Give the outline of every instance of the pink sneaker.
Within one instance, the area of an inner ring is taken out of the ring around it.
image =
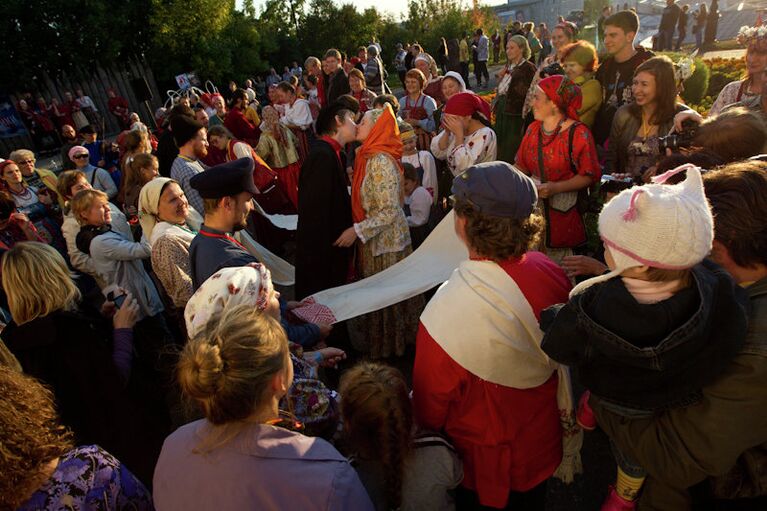
[[[590,391],[585,391],[582,395],[579,401],[576,417],[576,421],[581,428],[587,431],[593,431],[597,425],[596,419],[591,408],[588,403],[590,395]]]
[[[634,511],[636,507],[636,503],[633,501],[629,501],[618,495],[615,487],[611,485],[609,488],[609,493],[602,506],[599,511]]]

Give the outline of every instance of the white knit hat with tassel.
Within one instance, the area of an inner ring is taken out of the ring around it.
[[[597,283],[606,281],[633,267],[646,266],[664,269],[677,270],[690,268],[702,261],[710,252],[714,234],[712,213],[704,192],[700,169],[693,165],[687,164],[653,178],[653,183],[624,190],[605,205],[599,217],[599,232],[606,249],[610,251],[616,267],[610,272],[579,283],[570,293],[571,297]],[[673,186],[663,184],[669,177],[686,170],[686,180]]]

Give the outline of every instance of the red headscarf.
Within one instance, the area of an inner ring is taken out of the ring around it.
[[[400,162],[403,151],[403,144],[400,138],[400,133],[395,116],[390,105],[386,103],[383,108],[383,112],[377,120],[369,135],[357,152],[355,160],[351,196],[353,221],[357,224],[366,218],[366,214],[361,202],[361,189],[366,173],[366,166],[369,159],[379,153],[385,153],[392,157],[397,164],[401,175],[403,171]]]
[[[564,111],[567,117],[574,120],[579,120],[579,116],[577,112],[582,106],[582,94],[580,88],[571,80],[565,76],[561,75],[552,75],[538,82],[538,87],[540,87],[551,101],[555,103],[560,109]]]
[[[467,92],[456,94],[449,99],[444,109],[444,113],[461,116],[470,116],[479,111],[489,122],[491,116],[489,104],[474,93]]]

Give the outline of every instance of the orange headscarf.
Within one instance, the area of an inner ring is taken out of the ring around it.
[[[361,202],[361,189],[366,173],[366,166],[369,159],[379,153],[386,153],[395,160],[401,175],[403,171],[400,161],[403,151],[403,144],[400,138],[399,128],[391,106],[386,104],[381,115],[377,120],[369,135],[356,154],[352,184],[351,198],[353,219],[356,224],[367,218]]]

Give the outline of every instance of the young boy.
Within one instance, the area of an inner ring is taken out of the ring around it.
[[[403,163],[404,175],[403,181],[405,194],[404,207],[406,218],[410,230],[413,251],[421,245],[428,235],[430,231],[429,226],[429,220],[430,212],[433,200],[431,194],[421,185],[417,170],[414,166],[408,163]]]
[[[748,301],[744,293],[722,269],[704,260],[711,251],[713,236],[713,217],[705,197],[699,168],[683,166],[662,175],[652,184],[625,190],[608,202],[599,217],[599,231],[605,245],[605,256],[610,272],[583,282],[574,288],[567,304],[550,308],[542,314],[541,325],[546,334],[540,347],[553,359],[572,368],[574,375],[612,411],[629,420],[651,416],[658,412],[687,405],[699,400],[701,388],[714,380],[743,344],[746,334]],[[602,511],[632,510],[646,474],[643,468],[614,448],[618,464],[617,486],[610,489]],[[586,430],[597,426],[586,395],[582,396],[578,412],[578,422]],[[685,169],[688,177],[678,185],[664,185],[665,180]]]

